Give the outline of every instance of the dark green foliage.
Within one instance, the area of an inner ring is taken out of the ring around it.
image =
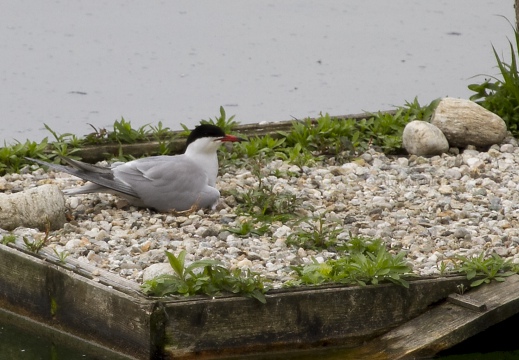
[[[238,203],[236,210],[237,213],[245,214],[253,216],[259,220],[269,220],[269,222],[276,220],[287,220],[295,216],[295,211],[300,202],[296,195],[286,191],[282,192],[274,191],[274,187],[266,182],[262,173],[262,169],[264,164],[261,159],[256,159],[250,164],[252,174],[258,179],[258,185],[252,188],[230,191]]]
[[[203,124],[210,124],[215,125],[221,128],[226,134],[230,134],[233,130],[235,126],[239,124],[235,119],[234,121],[235,115],[230,116],[232,117],[227,118],[225,110],[222,105],[220,108],[220,116],[214,118],[214,119],[210,118],[207,120],[201,120],[200,123]],[[183,130],[190,131],[186,126],[182,124]]]
[[[45,239],[38,240],[34,240],[30,241],[27,237],[23,236],[22,238],[25,245],[27,249],[31,251],[31,252],[38,253],[45,244]]]
[[[18,142],[14,145],[0,148],[0,175],[7,173],[19,172],[22,167],[26,165],[25,157],[40,157],[43,152],[47,147],[47,137],[40,143],[33,142],[28,140],[24,143]]]
[[[457,256],[456,259],[460,262],[456,265],[456,269],[462,273],[466,274],[468,280],[471,280],[477,277],[479,278],[470,284],[471,287],[476,287],[484,283],[488,283],[493,280],[501,282],[505,280],[506,277],[516,274],[519,269],[515,266],[514,266],[510,260],[505,260],[495,253],[492,253],[490,257],[485,257],[485,253],[481,253],[477,256],[468,257],[466,256]]]
[[[166,251],[169,262],[175,273],[174,275],[162,275],[147,281],[142,286],[143,292],[148,295],[161,297],[169,295],[182,295],[186,296],[201,295],[215,296],[225,292],[253,298],[263,303],[267,302],[264,295],[267,290],[260,275],[249,271],[244,272],[239,269],[231,271],[224,267],[220,262],[213,260],[202,260],[196,261],[186,266],[185,261],[186,251],[184,250],[178,256]]]
[[[120,121],[114,121],[113,132],[109,134],[108,139],[117,142],[122,143],[126,143],[130,144],[135,142],[147,140],[147,138],[150,133],[147,129],[148,125],[142,126],[136,129],[132,128],[131,122],[127,122],[123,117]]]
[[[338,283],[354,285],[363,285],[372,284],[374,285],[385,282],[391,282],[405,287],[409,286],[408,281],[404,278],[412,276],[412,268],[407,264],[404,251],[394,255],[387,251],[384,243],[380,240],[376,240],[372,242],[363,238],[354,238],[355,243],[350,247],[349,252],[342,253],[338,259],[334,259],[319,263],[314,259],[312,264],[292,267],[297,272],[298,278],[293,284],[300,284],[315,285],[327,283]]]
[[[325,214],[322,214],[314,218],[306,218],[297,222],[298,226],[295,231],[289,235],[286,241],[287,245],[293,245],[297,247],[302,247],[306,249],[326,249],[337,245],[337,237],[343,230],[339,223],[335,221],[327,221]]]
[[[480,84],[472,84],[467,87],[476,93],[469,98],[488,110],[500,116],[505,122],[509,131],[515,135],[519,135],[519,77],[517,59],[517,53],[519,50],[519,32],[514,28],[515,42],[515,49],[513,43],[509,41],[510,49],[510,58],[509,62],[505,62],[498,54],[494,47],[492,47],[499,71],[502,78],[491,76]]]
[[[4,234],[0,240],[0,243],[4,245],[8,245],[9,243],[13,243],[16,241],[16,237],[14,234],[10,233],[8,234]]]
[[[226,228],[226,230],[238,236],[242,237],[246,237],[254,235],[261,236],[265,234],[269,229],[269,225],[265,224],[257,224],[250,219],[240,223],[240,226],[231,228],[231,227]]]

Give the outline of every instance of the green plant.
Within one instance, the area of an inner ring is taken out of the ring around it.
[[[150,132],[146,129],[150,125],[144,125],[136,129],[132,128],[131,122],[127,121],[123,118],[119,121],[115,121],[113,127],[114,129],[112,133],[109,133],[108,138],[109,140],[121,143],[126,143],[130,144],[140,141],[146,140]]]
[[[171,129],[168,127],[164,127],[162,121],[159,121],[157,125],[158,126],[149,125],[153,135],[156,139],[165,139],[170,137],[171,135]]]
[[[262,171],[263,163],[261,159],[256,159],[251,165],[251,171],[258,181],[258,186],[242,191],[234,190],[230,192],[235,198],[238,203],[236,212],[255,216],[259,219],[269,218],[272,220],[286,220],[293,217],[297,206],[300,202],[296,195],[286,191],[279,192],[274,190],[274,186],[269,184],[264,181]]]
[[[485,258],[485,254],[483,252],[478,255],[470,257],[464,256],[457,256],[458,263],[456,265],[456,269],[461,272],[466,274],[468,280],[471,280],[477,277],[481,277],[478,279],[473,281],[470,285],[472,287],[476,287],[484,283],[489,283],[493,280],[500,282],[504,281],[506,277],[513,275],[517,272],[510,260],[505,260],[495,253],[492,253],[490,257]]]
[[[61,157],[67,157],[76,159],[80,158],[72,155],[79,150],[78,148],[74,148],[70,149],[68,144],[64,142],[58,143],[59,142],[54,142],[51,144],[54,150],[51,150],[51,153],[49,157],[56,157],[57,160]]]
[[[85,136],[83,140],[85,144],[89,144],[94,145],[109,141],[108,140],[108,131],[104,128],[97,128],[93,125],[91,124],[87,124],[89,125],[93,128],[94,132],[90,133]]]
[[[22,238],[25,245],[27,249],[35,253],[38,253],[41,249],[47,242],[50,238],[50,222],[47,218],[44,231],[44,237],[40,239],[39,240],[35,239],[31,242],[27,237],[23,236]]]
[[[436,108],[441,100],[441,98],[437,98],[427,105],[423,106],[420,105],[416,96],[412,102],[406,101],[402,109],[408,114],[409,118],[407,122],[415,120],[420,120],[429,122]],[[405,126],[405,123],[400,124]]]
[[[171,152],[171,142],[173,138],[171,135],[171,130],[167,127],[163,127],[162,121],[161,123],[160,120],[157,126],[150,126],[151,130],[152,130],[153,136],[158,143],[158,147],[157,152],[158,155],[169,155]]]
[[[308,119],[301,121],[295,121],[290,132],[280,132],[287,140],[287,145],[290,147],[300,144],[301,148],[313,152],[324,155],[333,156],[337,156],[344,152],[351,156],[355,151],[355,146],[354,141],[359,136],[356,132],[356,120],[352,119],[340,119],[332,118],[329,114],[321,115],[316,120]]]
[[[276,158],[281,159],[286,159],[285,153],[279,150],[283,148],[285,140],[284,138],[279,138],[275,139],[269,135],[266,135],[261,137],[257,136],[253,137],[250,137],[247,141],[236,144],[233,148],[233,152],[237,154],[238,156],[242,154],[249,158],[255,158],[260,156],[264,159],[272,159]]]
[[[6,234],[4,235],[3,235],[1,240],[0,243],[4,245],[6,245],[10,243],[14,243],[16,240],[16,236],[13,234]]]
[[[343,230],[339,223],[337,221],[327,222],[325,214],[320,214],[319,216],[312,218],[306,218],[299,221],[299,228],[288,236],[287,241],[287,245],[294,245],[298,247],[313,249],[324,249],[337,245],[337,237]]]
[[[25,245],[28,250],[35,253],[38,253],[41,249],[45,243],[46,238],[40,240],[36,240],[30,241],[27,237],[23,236],[22,238]]]
[[[301,170],[305,166],[311,166],[317,164],[315,163],[322,160],[322,156],[314,156],[310,151],[306,151],[302,148],[301,144],[297,143],[292,147],[286,148],[285,151],[288,156],[288,162],[299,167]]]
[[[244,272],[239,269],[231,271],[224,267],[220,262],[213,260],[202,260],[196,261],[187,266],[185,263],[186,250],[183,250],[178,256],[166,251],[166,255],[171,266],[176,274],[172,275],[162,275],[147,281],[142,286],[142,291],[148,295],[157,296],[164,296],[174,294],[189,296],[200,294],[204,294],[210,296],[218,295],[222,292],[227,292],[253,298],[263,303],[267,302],[264,295],[267,290],[259,274],[248,271]]]
[[[160,140],[159,139],[158,144],[157,155],[170,155],[171,153],[171,149],[170,145],[171,143],[170,141]]]
[[[72,147],[77,147],[81,145],[82,144],[82,140],[81,140],[75,135],[71,133],[67,133],[58,135],[58,133],[50,128],[47,124],[44,124],[45,129],[51,133],[55,139],[55,143],[66,143]]]
[[[377,146],[386,152],[392,152],[401,147],[401,137],[405,126],[409,121],[409,115],[403,108],[399,108],[394,114],[380,112],[376,114],[370,119],[363,124],[363,134],[370,136],[370,140],[369,145]]]
[[[391,255],[383,246],[375,253],[371,252],[363,253],[355,253],[351,255],[350,261],[343,261],[338,260],[339,264],[349,268],[349,273],[347,277],[356,283],[362,285],[369,283],[376,285],[380,282],[389,281],[405,287],[409,286],[407,281],[402,276],[411,274],[411,269],[405,260],[405,252],[400,252],[396,255]]]
[[[442,261],[438,263],[437,262],[436,266],[439,272],[440,276],[444,276],[451,272],[452,270],[449,266],[449,262],[445,261]]]
[[[338,249],[341,251],[344,251],[350,253],[376,253],[381,248],[385,248],[385,243],[380,239],[372,239],[360,236],[353,236],[350,231],[349,236],[349,241]]]
[[[403,130],[408,123],[414,120],[418,120],[429,121],[440,100],[436,99],[427,105],[423,106],[420,105],[416,97],[412,102],[406,101],[404,106],[398,108],[394,113],[384,112],[380,112],[373,114],[371,119],[364,119],[359,122],[359,130],[363,137],[360,148],[365,151],[367,145],[372,145],[379,148],[386,153],[397,153],[401,151],[402,143],[402,136]],[[369,136],[369,142],[366,141]]]
[[[459,295],[464,295],[465,291],[467,290],[464,284],[462,284],[464,283],[460,284],[456,286],[458,291]]]
[[[56,298],[52,297],[50,299],[50,312],[53,318],[54,317],[55,317],[57,313],[59,307]]]
[[[55,158],[59,159],[60,156],[70,157],[77,158],[72,155],[79,150],[78,147],[81,143],[79,139],[74,134],[68,133],[63,134],[59,135],[46,124],[44,124],[46,130],[50,132],[56,140],[50,144],[52,149],[48,155],[48,158]]]
[[[368,243],[368,239],[358,238],[358,241],[366,242],[365,246],[359,247],[359,244],[352,246],[350,253],[344,253],[337,259],[332,259],[322,263],[317,262],[314,258],[312,264],[292,267],[296,272],[298,279],[295,283],[299,283],[315,285],[326,283],[336,283],[360,285],[372,284],[375,285],[384,282],[391,282],[405,287],[409,286],[408,281],[404,278],[412,276],[412,268],[407,264],[404,251],[394,255],[387,251],[383,242],[379,240]]]
[[[57,256],[60,263],[64,264],[66,262],[66,258],[69,256],[69,252],[67,251],[63,251],[59,252],[54,248],[53,250],[56,255]]]
[[[401,151],[402,143],[401,137],[406,124],[413,120],[428,120],[439,102],[439,98],[425,106],[421,106],[416,97],[413,102],[406,102],[405,106],[399,108],[393,112],[380,112],[372,114],[367,118],[359,119],[348,118],[344,119],[331,117],[327,114],[321,115],[315,120],[309,119],[294,122],[291,131],[279,133],[286,138],[286,144],[288,148],[300,147],[298,150],[288,150],[293,153],[288,157],[292,160],[301,161],[297,155],[301,155],[307,158],[307,154],[330,156],[341,162],[348,160],[353,156],[366,150],[371,146],[375,146],[387,153],[395,153]]]
[[[221,128],[226,134],[231,133],[234,128],[239,124],[238,122],[234,120],[235,116],[235,114],[228,118],[227,119],[225,110],[222,105],[221,107],[220,105],[220,116],[213,119],[209,118],[208,120],[201,120],[200,123],[203,124],[210,124],[215,125]],[[183,126],[185,130],[186,129],[184,125],[181,126]]]
[[[515,49],[513,43],[509,40],[510,50],[510,60],[507,62],[499,56],[495,48],[492,46],[493,51],[501,77],[501,79],[494,76],[485,75],[490,77],[480,84],[472,84],[467,87],[472,91],[476,93],[469,98],[490,111],[500,116],[505,122],[509,131],[515,135],[519,135],[519,72],[516,53],[519,53],[519,32],[511,25],[514,29],[515,43]]]
[[[25,143],[17,142],[13,145],[0,148],[0,175],[7,173],[18,172],[21,168],[27,164],[25,157],[47,158],[44,154],[44,152],[47,147],[47,137],[40,143],[27,140]]]
[[[265,234],[269,229],[269,225],[263,224],[264,225],[259,225],[251,220],[250,219],[239,223],[241,224],[237,227],[227,227],[226,230],[236,235],[243,237],[254,235],[261,236]]]
[[[233,192],[238,204],[237,212],[256,216],[260,219],[264,219],[267,217],[278,220],[286,220],[294,216],[293,211],[295,210],[298,200],[296,195],[287,192],[277,193],[273,191],[272,186],[268,186],[262,185],[262,187],[250,189],[244,192]]]

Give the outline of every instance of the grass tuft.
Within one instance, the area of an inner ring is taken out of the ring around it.
[[[178,256],[166,251],[167,258],[175,274],[171,275],[166,274],[147,281],[142,286],[143,292],[148,295],[161,297],[169,295],[182,295],[186,296],[199,295],[215,296],[225,292],[253,298],[263,303],[267,303],[264,294],[267,290],[260,275],[249,270],[245,271],[238,269],[231,271],[224,267],[220,262],[213,260],[201,260],[193,262],[188,266],[185,261],[186,253],[184,249]]]
[[[510,58],[508,62],[501,58],[494,47],[492,46],[493,51],[501,78],[485,75],[489,77],[482,83],[469,85],[468,88],[475,93],[470,98],[488,110],[498,115],[504,120],[509,131],[515,136],[519,135],[519,77],[517,59],[519,52],[519,32],[514,28],[515,45],[509,40],[510,52]]]

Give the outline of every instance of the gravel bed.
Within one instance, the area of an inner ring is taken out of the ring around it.
[[[404,249],[416,273],[425,276],[438,274],[438,264],[455,256],[494,252],[519,263],[519,147],[516,139],[509,137],[502,145],[495,145],[483,153],[472,148],[459,153],[453,148],[449,154],[427,158],[413,156],[389,157],[372,149],[355,161],[339,165],[319,166],[299,168],[281,161],[273,161],[265,165],[265,173],[291,174],[283,177],[267,176],[262,180],[274,186],[275,191],[294,193],[301,202],[300,216],[324,216],[327,221],[340,224],[341,232],[338,238],[346,242],[350,234],[382,239],[395,253]],[[290,266],[310,262],[314,258],[320,261],[337,257],[336,252],[309,250],[286,245],[286,239],[296,228],[289,223],[272,222],[266,235],[239,237],[227,229],[238,227],[250,217],[236,215],[234,211],[236,200],[229,192],[233,189],[247,189],[258,186],[257,178],[244,169],[226,168],[216,183],[223,195],[216,211],[202,211],[181,215],[157,213],[144,209],[128,207],[117,197],[107,194],[95,194],[66,197],[71,219],[61,230],[52,232],[48,246],[60,252],[67,251],[69,256],[140,283],[145,270],[152,265],[166,262],[164,249],[177,254],[183,250],[187,251],[187,260],[192,261],[207,258],[220,260],[230,268],[249,268],[272,280],[272,287],[279,287],[294,276]],[[56,184],[62,189],[82,183],[68,174],[26,168],[24,173],[0,176],[0,191],[11,193],[46,183]],[[18,228],[12,233],[40,239],[45,235],[34,229]]]

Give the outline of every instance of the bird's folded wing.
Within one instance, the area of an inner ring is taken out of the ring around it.
[[[192,160],[182,155],[177,156],[164,156],[149,158],[145,158],[130,162],[113,169],[115,179],[130,185],[135,192],[138,193],[138,197],[152,203],[158,203],[167,202],[179,204],[184,204],[196,202],[199,197],[203,196],[203,192],[207,186],[207,176],[204,170]]]

